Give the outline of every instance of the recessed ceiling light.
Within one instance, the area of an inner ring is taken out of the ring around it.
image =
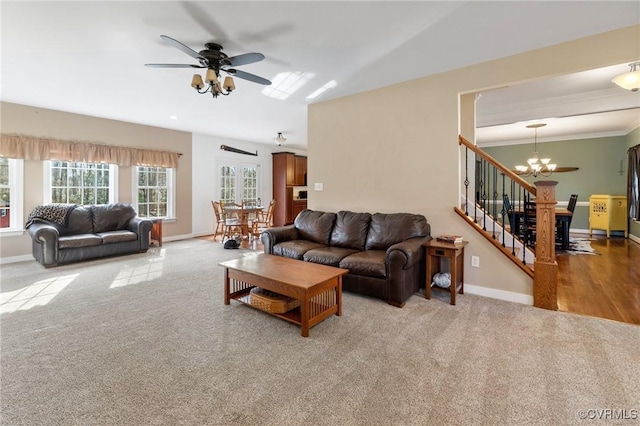
[[[178,118],[178,116],[176,115],[172,115],[168,118],[175,120],[179,119]]]

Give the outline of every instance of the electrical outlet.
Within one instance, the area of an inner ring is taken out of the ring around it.
[[[317,191],[323,191],[323,183],[314,183],[314,190]]]
[[[480,265],[480,260],[479,256],[472,256],[471,259],[471,266],[474,267],[479,267]]]

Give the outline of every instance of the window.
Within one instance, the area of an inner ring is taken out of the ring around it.
[[[46,161],[44,166],[49,168],[45,172],[45,178],[49,180],[46,184],[48,197],[45,202],[88,205],[113,203],[116,198],[116,166],[102,163],[92,163],[57,161]]]
[[[257,200],[258,196],[257,179],[257,167],[244,167],[243,170],[243,200]]]
[[[260,196],[259,185],[259,165],[255,164],[223,164],[218,167],[219,191],[219,201],[235,203],[239,204],[244,200],[254,200],[258,201]]]
[[[236,202],[236,168],[233,166],[227,166],[225,165],[220,167],[220,201],[234,203]]]
[[[0,229],[4,234],[8,231],[15,231],[24,229],[22,221],[23,217],[22,209],[23,203],[23,160],[15,159],[0,158]]]
[[[146,217],[152,217],[171,218],[175,217],[175,213],[174,198],[173,194],[175,186],[174,177],[174,172],[173,168],[156,167],[138,166],[136,174],[136,186],[137,198],[136,209],[139,216]]]

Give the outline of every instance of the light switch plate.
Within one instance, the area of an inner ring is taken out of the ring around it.
[[[317,191],[323,191],[323,183],[314,183],[314,190]]]

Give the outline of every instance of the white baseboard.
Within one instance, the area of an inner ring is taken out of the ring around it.
[[[533,306],[533,296],[524,294],[501,290],[478,286],[474,285],[470,285],[465,283],[464,288],[465,293],[478,295],[491,298],[502,300]]]
[[[7,257],[0,258],[0,264],[7,264],[21,262],[33,260],[35,260],[31,254],[27,254],[29,255],[23,255]]]
[[[210,233],[208,234],[201,234],[203,235],[195,234],[188,234],[172,236],[167,236],[166,238],[164,235],[162,239],[164,243],[165,242],[177,241],[182,240],[189,239],[197,237],[206,235],[210,235]]]
[[[577,229],[571,228],[569,233],[589,234],[589,230],[587,229]],[[620,236],[624,236],[624,231],[612,231],[614,230],[610,231],[611,236],[619,237]],[[592,229],[592,234],[599,235],[606,235],[606,230],[598,230],[594,229],[593,231]],[[627,234],[630,239],[634,239],[631,237],[637,238],[639,238],[631,235],[632,234]]]
[[[633,241],[640,244],[640,237],[634,236],[636,235],[628,234],[628,238]]]

